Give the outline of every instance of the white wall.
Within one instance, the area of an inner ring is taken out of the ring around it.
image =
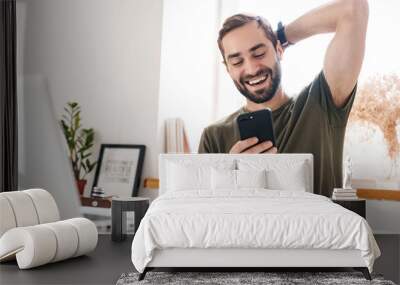
[[[28,1],[18,0],[19,7],[23,7],[25,19],[18,19],[19,24],[26,22],[23,54],[18,58],[23,61],[20,72],[22,76],[39,75],[48,83],[48,89],[53,101],[55,113],[61,117],[65,103],[74,99],[81,104],[84,127],[94,127],[97,136],[95,153],[97,158],[100,143],[146,144],[147,148],[143,173],[143,177],[157,176],[157,122],[160,60],[162,13],[162,0],[43,0]],[[141,190],[140,195],[154,196],[154,192]],[[87,192],[91,189],[93,174],[89,178]]]
[[[213,102],[216,96],[216,69],[218,49],[217,45],[218,17],[217,18],[219,0],[170,0],[164,2],[161,65],[158,126],[159,134],[159,151],[164,152],[164,120],[171,117],[181,117],[184,121],[188,136],[191,152],[197,152],[199,139],[204,128],[215,120]]]

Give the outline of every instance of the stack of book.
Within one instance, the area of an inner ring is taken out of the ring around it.
[[[337,200],[356,200],[358,199],[357,194],[357,190],[355,189],[348,189],[338,188],[334,188],[334,191],[332,195],[332,199]]]
[[[185,131],[183,120],[180,118],[171,118],[166,120],[166,130],[165,134],[166,138],[166,153],[190,153],[190,149],[188,140],[187,135]]]

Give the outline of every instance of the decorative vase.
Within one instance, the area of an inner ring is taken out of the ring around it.
[[[83,179],[79,180],[76,180],[76,182],[79,194],[81,195],[79,196],[83,196],[85,187],[87,182],[87,180]]]

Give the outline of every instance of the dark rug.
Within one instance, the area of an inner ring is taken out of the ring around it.
[[[361,272],[148,272],[144,280],[138,281],[139,273],[132,273],[122,274],[118,280],[116,285],[153,284],[161,285],[166,284],[178,285],[195,284],[211,284],[215,285],[220,284],[224,285],[241,284],[272,284],[270,285],[315,284],[341,285],[350,284],[364,284],[395,285],[394,282],[386,280],[381,275],[371,274],[372,281],[366,280]]]

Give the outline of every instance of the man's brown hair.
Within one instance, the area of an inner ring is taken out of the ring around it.
[[[269,23],[266,19],[259,16],[255,16],[243,14],[235,14],[225,20],[222,27],[219,32],[218,42],[218,46],[223,58],[225,64],[224,48],[223,50],[222,41],[223,37],[228,33],[233,30],[253,21],[257,21],[258,27],[262,28],[266,36],[272,43],[276,51],[277,39]]]

